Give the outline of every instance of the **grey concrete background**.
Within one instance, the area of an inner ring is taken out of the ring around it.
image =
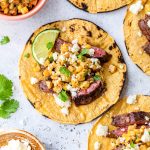
[[[42,116],[37,112],[33,108],[30,104],[26,99],[19,84],[18,75],[18,63],[19,57],[26,42],[30,35],[40,26],[50,22],[63,19],[80,18],[86,19],[91,21],[102,27],[105,30],[115,39],[119,46],[123,54],[125,60],[127,64],[128,68],[127,78],[125,88],[121,96],[127,95],[138,94],[143,94],[150,95],[150,77],[146,76],[138,67],[134,65],[128,56],[124,43],[123,32],[123,21],[126,11],[126,7],[109,13],[95,14],[89,14],[76,8],[69,3],[65,0],[48,0],[47,4],[44,7],[40,12],[33,17],[29,19],[23,21],[17,22],[12,22],[0,20],[0,35],[7,35],[11,38],[11,42],[7,45],[3,46],[0,46],[0,73],[4,74],[11,79],[14,83],[14,95],[13,97],[20,101],[20,107],[18,111],[11,118],[7,120],[0,119],[0,128],[2,129],[15,128],[27,130],[37,136],[46,146],[48,150],[87,150],[87,141],[88,133],[92,126],[95,121],[90,123],[76,126],[72,125],[63,125],[52,121]]]

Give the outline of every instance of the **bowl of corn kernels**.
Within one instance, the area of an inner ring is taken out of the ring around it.
[[[43,7],[47,0],[0,0],[0,19],[11,20],[21,20],[31,17],[35,14]]]

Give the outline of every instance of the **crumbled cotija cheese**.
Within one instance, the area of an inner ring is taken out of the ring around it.
[[[69,115],[69,109],[65,107],[61,109],[62,114],[66,115],[64,116]]]
[[[150,142],[150,135],[148,130],[146,129],[145,128],[144,133],[141,138],[141,141],[145,143]]]
[[[137,100],[136,101],[137,96],[135,95],[131,96],[128,97],[126,102],[128,103],[126,104],[135,104]]]
[[[37,83],[38,83],[39,80],[37,78],[31,77],[30,79],[30,83],[33,85]]]
[[[100,142],[95,142],[94,145],[94,150],[100,150],[100,144],[101,146]]]
[[[53,56],[54,61],[56,61],[58,57],[58,53],[56,51],[55,53],[54,51]]]
[[[31,147],[28,141],[24,141],[14,140],[10,140],[8,143],[8,145],[1,147],[0,150],[31,150]]]
[[[89,49],[89,52],[88,52],[90,56],[93,56],[95,51],[94,49]]]
[[[99,124],[96,131],[96,135],[99,136],[106,136],[108,133],[108,126],[104,126],[100,124]]]
[[[143,8],[142,1],[140,0],[138,1],[134,4],[131,5],[129,9],[133,14],[137,15]]]

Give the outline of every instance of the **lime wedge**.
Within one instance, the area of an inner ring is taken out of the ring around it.
[[[42,65],[44,64],[44,62],[48,56],[48,54],[54,46],[56,40],[60,32],[59,30],[46,30],[42,32],[37,35],[32,45],[32,52],[33,56],[38,63]]]

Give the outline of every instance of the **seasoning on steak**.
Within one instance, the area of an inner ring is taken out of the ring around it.
[[[143,47],[144,51],[148,54],[150,55],[150,42],[147,42]]]
[[[150,21],[150,16],[148,15],[146,15],[144,19],[139,20],[138,24],[140,29],[141,30],[143,35],[145,35],[148,40],[149,42],[150,40],[150,29],[147,23],[148,21],[149,19]]]
[[[117,138],[122,136],[122,135],[128,131],[128,126],[124,127],[121,127],[111,131],[110,130],[107,136],[108,137],[113,138]]]
[[[98,80],[100,81],[97,81],[91,84],[89,88],[82,90],[79,91],[76,96],[72,97],[73,101],[74,101],[76,106],[85,105],[90,103],[100,96],[102,93],[104,89],[104,85],[103,85],[102,81]]]
[[[141,112],[133,112],[126,114],[119,115],[112,117],[112,125],[116,126],[117,127],[123,127],[135,124],[139,125],[143,125],[148,123],[150,118],[150,113],[146,112],[139,111]]]
[[[100,48],[95,47],[91,47],[93,50],[94,48],[94,56],[90,56],[88,54],[87,57],[97,58],[101,60],[100,61],[104,63],[104,62],[108,62],[111,58],[112,56],[102,49]],[[58,38],[55,43],[55,47],[54,47],[57,52],[60,52],[61,45],[66,44],[64,43],[68,44],[72,45],[72,44],[63,40],[59,38]]]
[[[41,81],[40,80],[39,85],[40,90],[46,93],[52,93],[53,91],[47,87],[49,86],[46,85],[46,81]]]

